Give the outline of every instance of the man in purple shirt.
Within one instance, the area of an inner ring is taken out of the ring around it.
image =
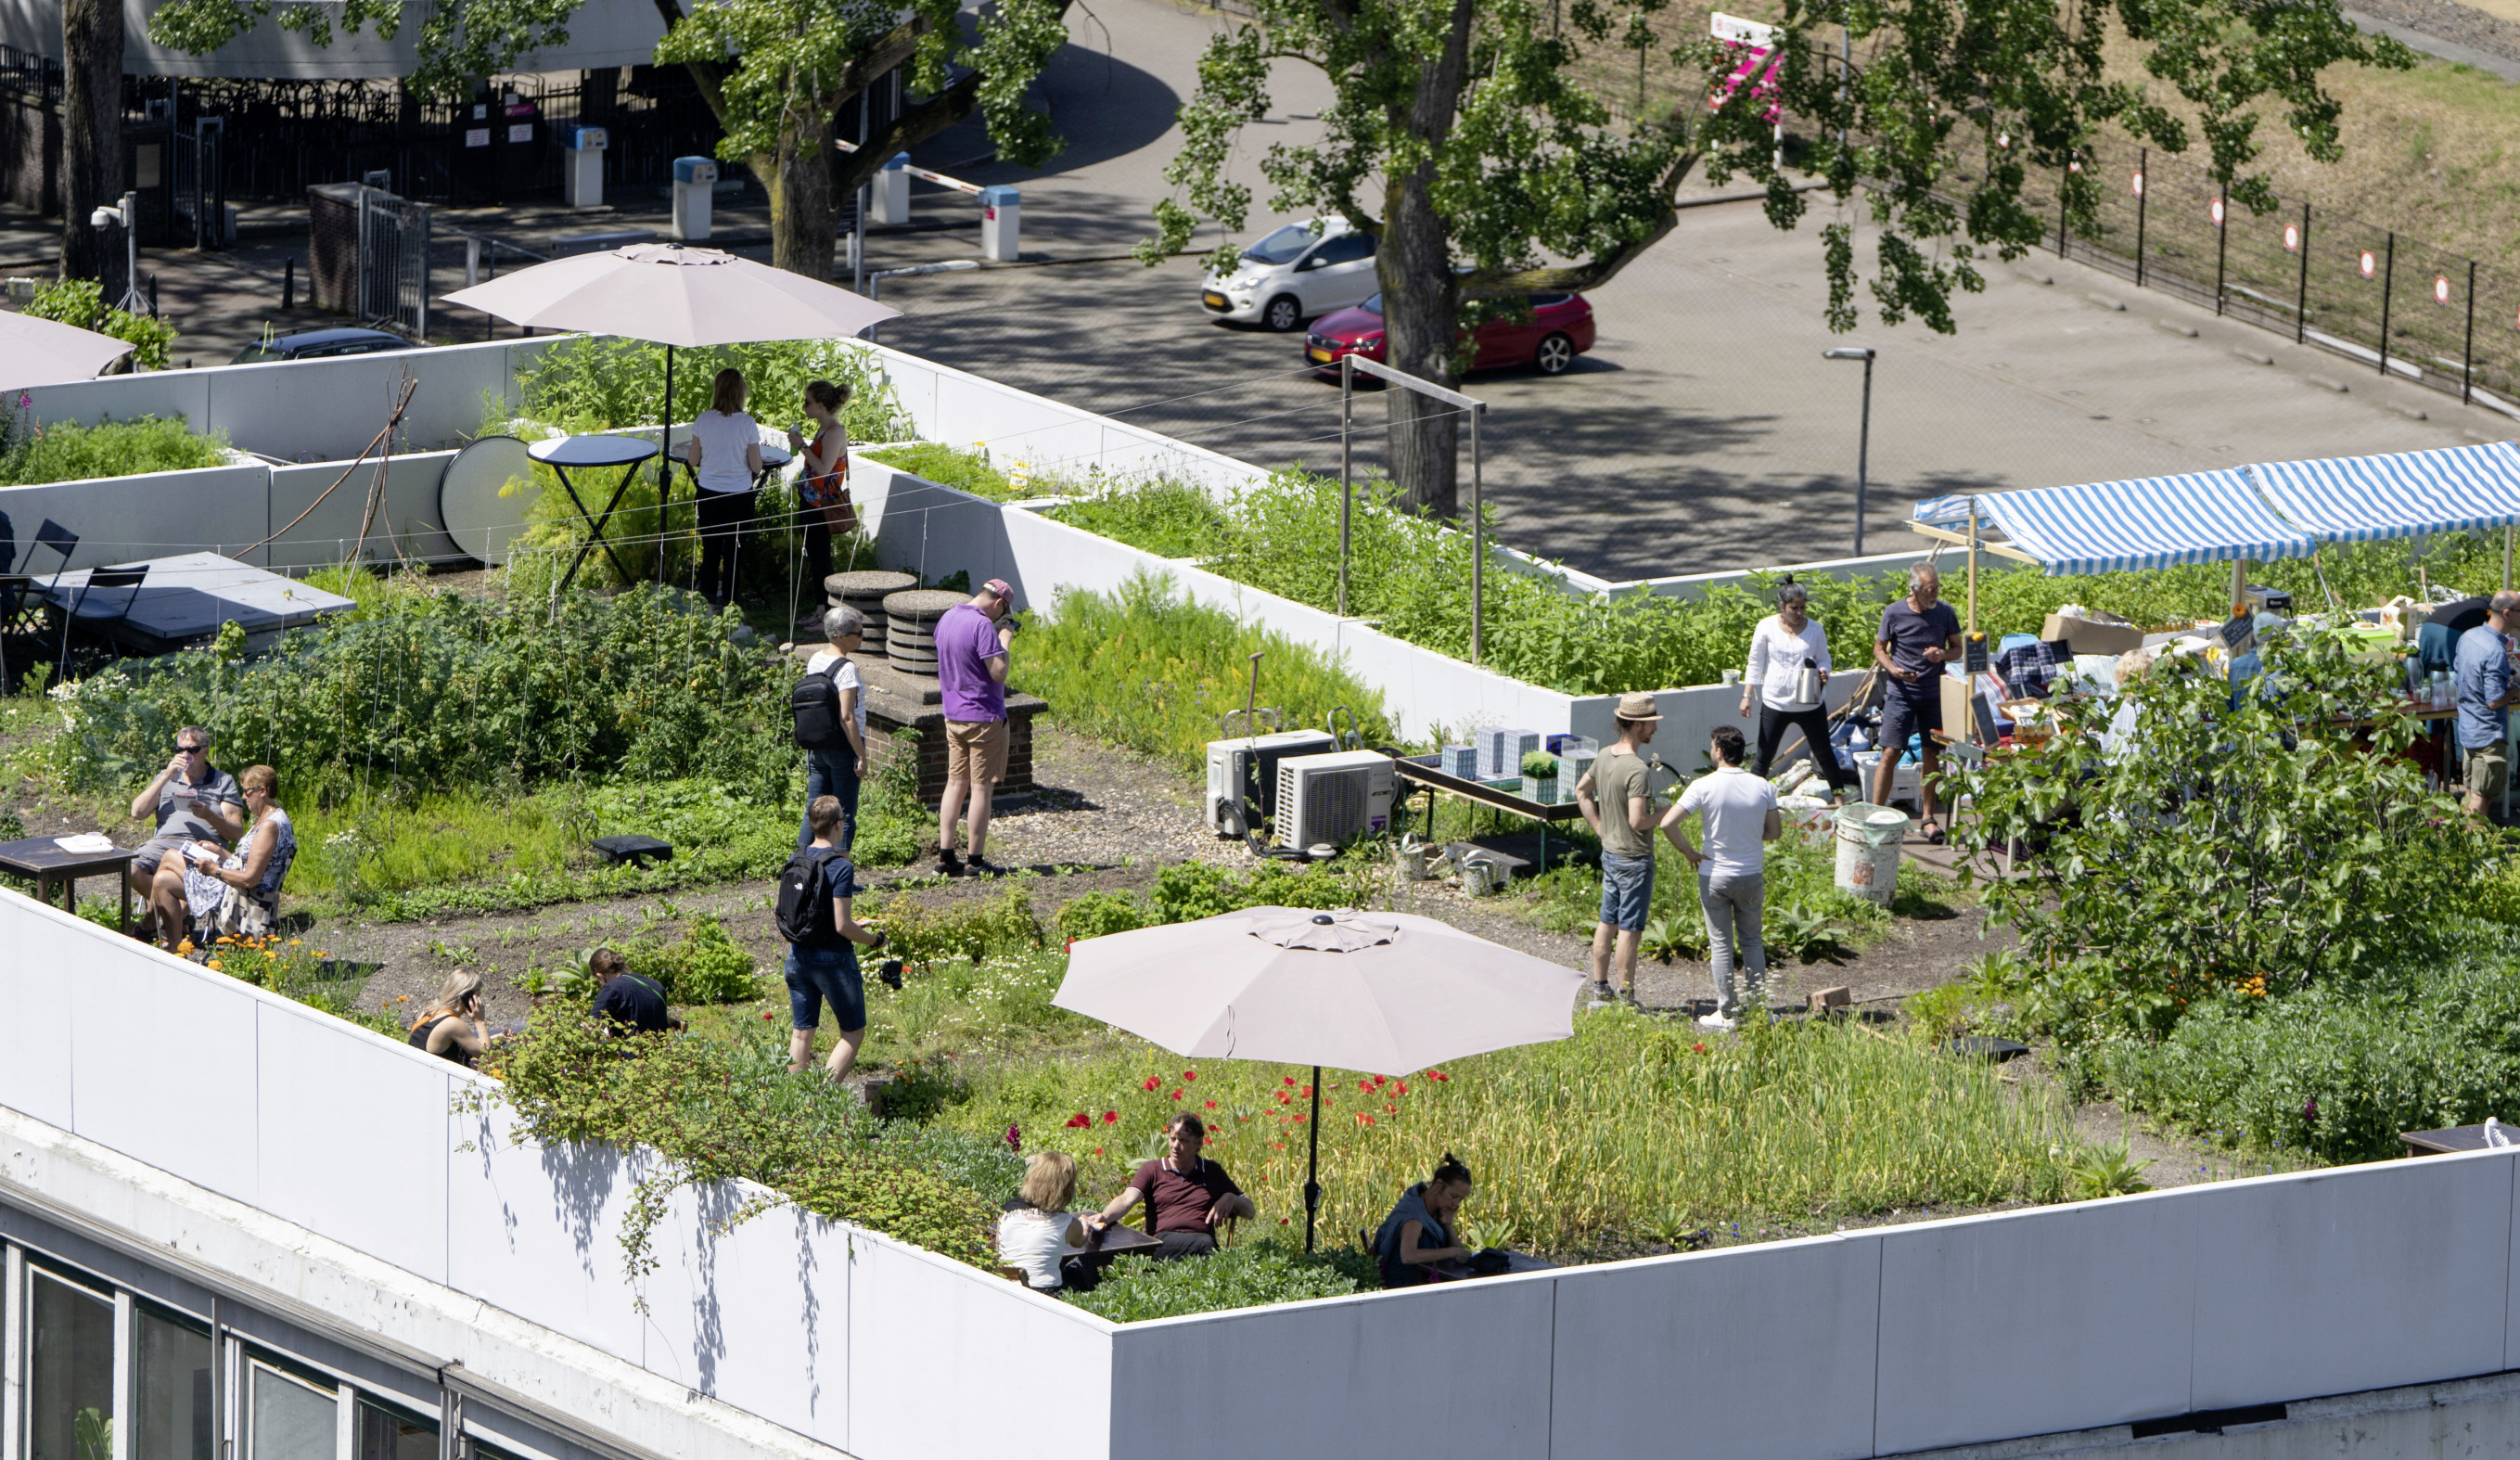
[[[1004,705],[1010,648],[1018,625],[1010,617],[1012,590],[1003,579],[990,579],[969,602],[946,612],[933,630],[947,740],[947,780],[940,802],[939,869],[947,875],[959,874],[964,865],[956,850],[957,826],[967,796],[969,801],[969,867],[978,872],[997,871],[982,855],[995,785],[1005,773],[1010,739]]]

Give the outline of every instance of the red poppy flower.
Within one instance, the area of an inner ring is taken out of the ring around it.
[[[1404,1097],[1408,1092],[1408,1086],[1405,1080],[1395,1082],[1396,1093]]]
[[[1308,1117],[1299,1113],[1293,1117],[1293,1123],[1304,1123],[1308,1118]]]
[[[1204,1108],[1210,1110],[1214,1110],[1218,1108],[1218,1103],[1212,1099],[1204,1103]]]
[[[1183,1099],[1184,1093],[1182,1089],[1177,1088],[1170,1093],[1169,1099],[1176,1101]]]
[[[1387,1113],[1392,1113],[1396,1114],[1396,1103],[1386,1102],[1385,1109]]]
[[[1359,1080],[1357,1086],[1360,1092],[1365,1092],[1370,1093],[1373,1087],[1372,1082],[1368,1080]]]
[[[1314,1091],[1310,1085],[1299,1086],[1297,1092],[1298,1096],[1303,1097],[1310,1097]]]
[[[1194,1081],[1197,1076],[1194,1070],[1188,1070],[1183,1072],[1183,1078],[1187,1081]]]
[[[1282,1083],[1287,1087],[1292,1087],[1296,1084],[1296,1080],[1292,1076],[1282,1078]]]
[[[1707,1047],[1702,1043],[1697,1043],[1692,1046],[1693,1052],[1703,1054],[1707,1052]]]
[[[1282,1091],[1278,1093],[1276,1098],[1282,1103],[1291,1103],[1291,1097]]]
[[[761,1017],[766,1022],[772,1021],[775,1017],[772,1012],[764,1012]]]
[[[1102,1117],[1103,1124],[1109,1124],[1116,1123],[1119,1118],[1117,1111],[1105,1111]]]
[[[1427,1078],[1440,1082],[1448,1082],[1449,1076],[1443,1072],[1439,1070],[1430,1070],[1425,1072]]]
[[[1375,1125],[1375,1118],[1369,1114],[1359,1113],[1357,1118],[1360,1124],[1367,1125]]]
[[[1093,1154],[1097,1156],[1101,1156],[1104,1154],[1104,1148],[1099,1147],[1094,1148]]]
[[[1081,1128],[1090,1126],[1091,1122],[1090,1117],[1083,1113],[1078,1113],[1070,1118],[1065,1123],[1066,1128]]]
[[[1160,1078],[1149,1075],[1142,1084],[1143,1089],[1150,1092],[1160,1088]]]

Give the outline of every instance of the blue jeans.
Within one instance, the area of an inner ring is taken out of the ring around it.
[[[862,784],[855,771],[856,754],[845,747],[835,752],[807,751],[805,799],[807,805],[822,795],[832,795],[840,801],[841,820],[833,835],[832,844],[845,853],[852,848]],[[797,844],[800,851],[812,842],[811,821],[801,819]]]
[[[1602,891],[1599,921],[1621,932],[1642,932],[1648,918],[1654,868],[1653,856],[1630,857],[1604,851],[1601,858]]]
[[[854,944],[843,941],[833,948],[790,945],[784,976],[790,995],[792,1027],[809,1031],[819,1026],[823,1006],[828,1003],[842,1033],[865,1029],[867,1023],[863,986]]]

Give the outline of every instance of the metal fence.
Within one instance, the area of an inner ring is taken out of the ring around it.
[[[2283,199],[2265,215],[2229,199],[2204,166],[2127,141],[2103,138],[2084,164],[2100,184],[2095,227],[2075,227],[2063,214],[2053,174],[2025,187],[2025,199],[2057,220],[2051,247],[2059,253],[2386,373],[2520,416],[2520,275],[2299,199]]]

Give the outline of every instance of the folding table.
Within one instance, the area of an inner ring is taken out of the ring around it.
[[[636,474],[637,465],[658,454],[658,446],[635,435],[590,434],[534,442],[527,447],[528,457],[551,467],[581,517],[591,521],[591,532],[564,574],[560,587],[565,591],[587,555],[600,544],[625,583],[633,579],[603,531]],[[612,494],[601,514],[590,513],[569,479],[568,468],[595,469],[618,466],[623,469]]]

